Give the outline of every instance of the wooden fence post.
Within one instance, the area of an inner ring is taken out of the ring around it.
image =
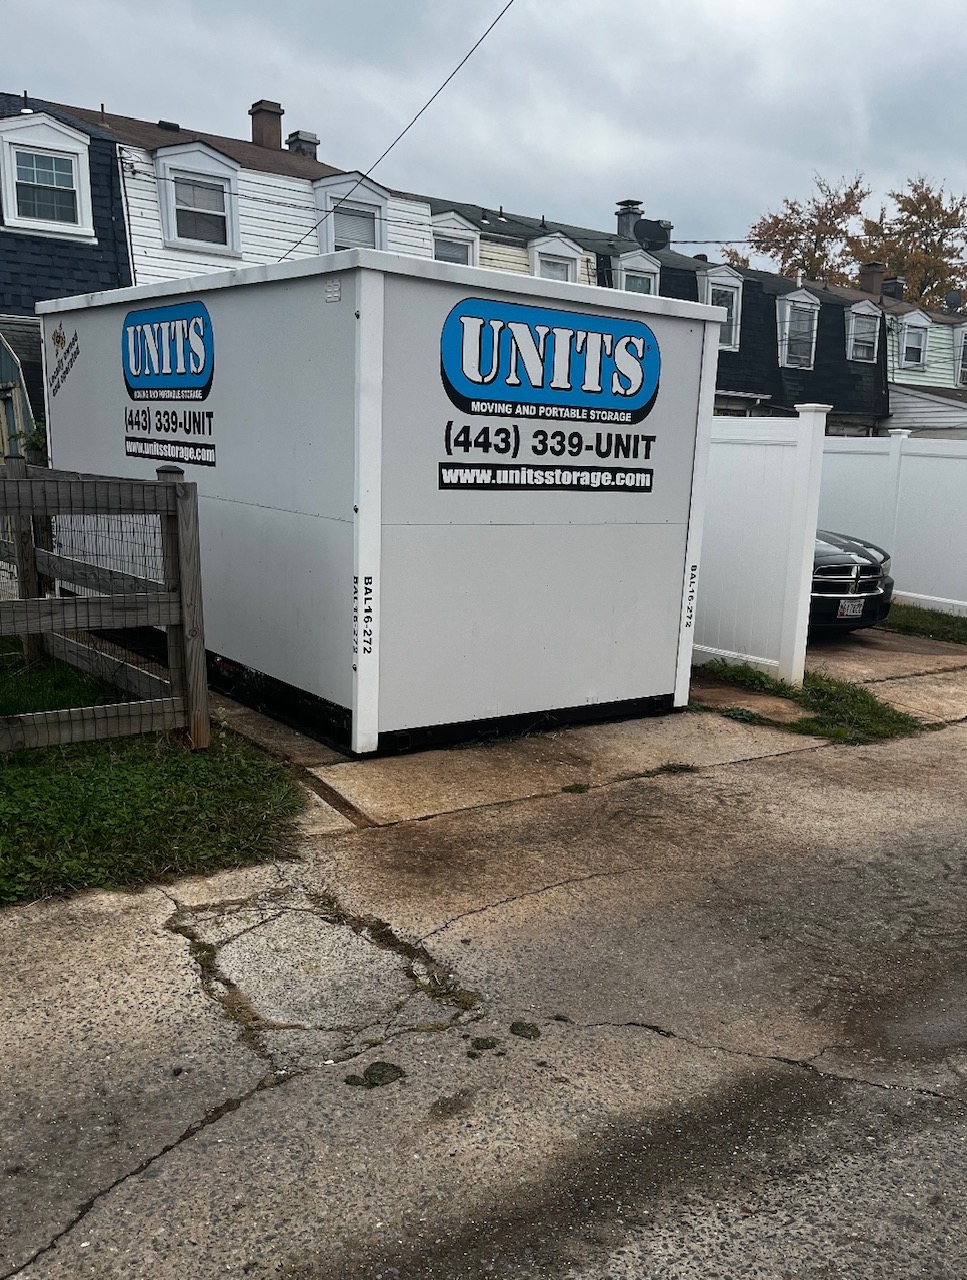
[[[11,517],[11,535],[14,545],[19,598],[24,599],[38,598],[40,594],[40,585],[35,552],[32,518],[28,515]],[[42,636],[34,634],[21,636],[25,660],[29,662],[39,661],[43,652]],[[7,456],[5,460],[5,471],[8,481],[27,480],[27,464],[23,457]]]
[[[196,485],[185,483],[183,469],[169,465],[157,468],[157,480],[175,486],[177,510],[174,515],[161,517],[163,558],[166,590],[179,590],[182,609],[182,624],[167,628],[169,673],[173,695],[185,698],[190,742],[193,748],[206,748],[210,742],[210,731],[202,601]]]

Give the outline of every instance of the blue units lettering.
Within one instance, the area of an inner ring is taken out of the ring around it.
[[[470,297],[451,309],[441,333],[441,373],[449,399],[467,414],[579,417],[584,420],[639,422],[651,411],[657,398],[660,376],[660,352],[656,337],[648,326],[634,318],[594,315]]]
[[[204,400],[211,390],[214,368],[214,345],[211,318],[204,304],[196,301],[128,313],[124,321],[121,347],[122,367],[128,394],[134,400]]]

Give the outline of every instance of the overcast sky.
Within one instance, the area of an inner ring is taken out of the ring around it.
[[[832,179],[862,169],[875,193],[870,205],[919,172],[957,192],[967,189],[963,80],[967,34],[962,0],[619,0],[517,0],[480,49],[375,174],[385,185],[605,229],[613,227],[615,200],[637,196],[650,217],[670,219],[679,238],[743,236],[751,220],[789,195],[808,196],[815,170]],[[151,120],[169,118],[191,128],[248,138],[248,106],[261,97],[283,102],[285,133],[302,127],[320,135],[319,158],[338,167],[365,169],[433,92],[503,6],[501,0],[214,0],[0,0],[0,45],[9,55],[0,89]]]

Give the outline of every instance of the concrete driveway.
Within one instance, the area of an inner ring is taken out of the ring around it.
[[[300,759],[316,793],[290,861],[127,895],[97,894],[10,910],[2,916],[3,1214],[2,1276],[209,1279],[216,1276],[314,1278],[626,1277],[964,1280],[967,1264],[967,724],[871,747],[845,748],[705,712],[589,727],[499,745],[350,763],[302,739],[277,737],[276,748]]]

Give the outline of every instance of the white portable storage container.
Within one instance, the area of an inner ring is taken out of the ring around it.
[[[158,465],[176,463],[199,488],[206,640],[216,669],[251,678],[263,703],[298,703],[307,726],[358,753],[468,735],[520,717],[572,720],[681,706],[687,697],[704,476],[716,365],[719,308],[356,249],[315,259],[42,304],[52,465],[85,472],[150,477]]]

